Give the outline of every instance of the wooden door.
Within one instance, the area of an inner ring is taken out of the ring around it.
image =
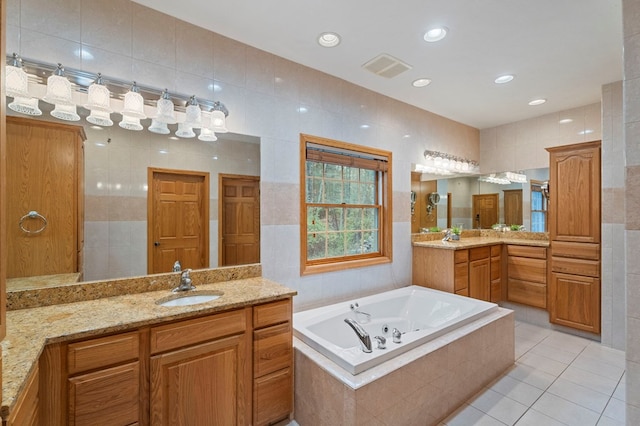
[[[83,200],[83,152],[84,130],[80,127],[16,117],[7,117],[7,179],[12,185],[7,185],[8,251],[7,278],[24,277],[78,272],[82,270]],[[29,212],[37,212],[40,216],[29,217]]]
[[[515,189],[513,190],[504,190],[504,207],[505,225],[511,225],[515,224],[518,225],[523,225],[522,193],[522,189]]]
[[[219,266],[243,265],[243,264],[260,263],[260,184],[259,177],[249,176],[227,175],[220,174],[219,179],[219,218]]]
[[[192,172],[149,168],[148,231],[148,273],[171,272],[174,262],[179,260],[183,268],[200,269],[209,267],[209,174],[204,172]]]
[[[486,229],[490,229],[492,225],[498,223],[498,214],[499,196],[496,192],[495,194],[485,194],[473,195],[473,220],[474,228]]]
[[[549,219],[550,240],[594,243],[600,243],[600,142],[547,148],[550,153],[550,182]]]
[[[245,358],[246,350],[245,334],[225,338],[151,357],[151,424],[160,426],[164,425],[181,426],[216,425],[225,426],[249,424],[248,408],[242,396],[244,387],[251,386],[244,374],[245,363],[252,361]]]

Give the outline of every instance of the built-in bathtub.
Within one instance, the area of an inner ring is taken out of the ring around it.
[[[460,296],[419,286],[410,286],[375,295],[297,313],[293,317],[295,336],[352,374],[357,374],[438,337],[489,313],[495,312],[498,308],[496,304]],[[357,335],[344,321],[345,317],[356,320],[370,336],[373,350],[370,354],[362,351]],[[380,336],[386,339],[386,349],[378,349],[374,336]],[[392,338],[393,328],[401,332],[401,343],[394,343]],[[350,307],[358,303],[360,313],[356,313]]]
[[[514,312],[490,303],[416,286],[410,286],[379,294],[294,314],[295,382],[295,419],[302,425],[370,424],[393,425],[435,425],[508,368],[514,363]],[[371,336],[373,350],[370,354],[363,352],[355,332],[344,322],[344,318],[356,319]],[[397,327],[402,333],[402,344],[394,344],[391,332]],[[386,349],[377,349],[376,334],[386,338]],[[353,312],[349,306],[358,302],[360,311],[368,313],[371,317]]]

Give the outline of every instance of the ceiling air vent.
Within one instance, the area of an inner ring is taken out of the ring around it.
[[[411,66],[403,62],[402,61],[387,54],[380,54],[363,65],[364,68],[380,76],[388,78],[392,78],[412,68]]]

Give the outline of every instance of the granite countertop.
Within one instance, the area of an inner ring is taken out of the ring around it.
[[[221,291],[225,294],[218,299],[197,305],[177,307],[165,307],[155,304],[156,300],[166,297],[171,293],[167,290],[129,294],[79,302],[8,311],[6,320],[7,326],[6,336],[2,343],[2,403],[0,414],[5,419],[22,390],[29,375],[34,368],[43,349],[46,344],[92,337],[165,322],[199,316],[294,296],[297,292],[262,277],[256,277],[206,284],[197,286],[197,291]]]
[[[540,247],[549,247],[549,241],[545,240],[540,240],[516,238],[477,237],[464,237],[457,241],[442,241],[441,239],[430,241],[426,241],[412,242],[413,246],[418,247],[437,248],[441,249],[456,250],[498,244],[505,244],[522,245]]]

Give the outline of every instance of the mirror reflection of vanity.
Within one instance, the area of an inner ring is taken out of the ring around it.
[[[544,232],[544,221],[537,212],[542,212],[546,207],[546,202],[539,191],[540,185],[549,179],[549,172],[547,168],[525,170],[521,172],[527,176],[527,183],[496,184],[480,180],[478,178],[486,175],[443,178],[440,176],[412,173],[412,191],[416,192],[416,201],[424,200],[421,207],[425,212],[418,211],[418,201],[412,215],[412,233],[416,233],[423,229],[434,227],[445,228],[462,224],[464,229],[479,229],[476,213],[474,215],[474,199],[494,198],[496,203],[497,211],[496,221],[491,220],[486,228],[496,223],[507,225],[520,225],[528,231]],[[429,204],[429,195],[435,192],[440,196],[439,202],[430,208],[437,213],[429,221],[424,221],[423,217],[428,217],[426,209]],[[532,199],[533,203],[533,224],[532,221]],[[532,198],[532,184],[535,193]]]
[[[82,250],[79,260],[82,279],[87,281],[147,275],[147,216],[148,212],[147,197],[149,190],[148,176],[149,168],[165,170],[179,170],[209,174],[208,225],[208,267],[218,267],[219,243],[219,177],[224,176],[234,177],[238,176],[260,178],[260,138],[229,133],[219,134],[217,142],[203,142],[196,138],[180,139],[171,134],[161,135],[146,131],[151,120],[143,120],[144,131],[129,131],[121,128],[116,124],[111,127],[92,126],[85,121],[73,123],[57,120],[49,115],[48,104],[41,102],[42,116],[30,119],[82,126],[86,135],[84,146],[84,190],[78,199],[84,208],[84,223],[81,228]],[[8,279],[8,290],[12,291],[12,283],[20,286],[20,278]],[[74,274],[58,277],[62,281],[73,280]],[[84,118],[89,112],[79,107],[77,112]],[[26,218],[25,227],[32,226],[31,219]],[[7,226],[19,226],[10,219]],[[30,210],[25,203],[22,209]],[[37,285],[37,278],[30,280]],[[48,222],[48,228],[56,227]],[[53,285],[62,284],[52,280]],[[8,179],[8,186],[13,183]]]

